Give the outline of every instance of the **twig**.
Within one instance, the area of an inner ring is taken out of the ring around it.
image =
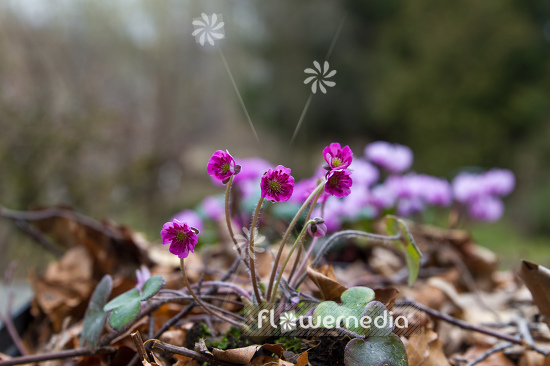
[[[137,349],[139,356],[140,357],[142,361],[146,361],[147,363],[151,363],[150,357],[149,356],[144,346],[140,333],[136,329],[131,335],[132,338]]]
[[[152,347],[168,352],[185,356],[196,360],[202,363],[206,362],[214,365],[223,366],[234,366],[238,364],[220,360],[210,355],[204,353],[200,353],[183,347],[179,347],[168,344],[161,342],[155,341]]]
[[[398,240],[402,238],[401,232],[397,235],[389,236],[369,233],[361,231],[353,230],[344,230],[336,233],[329,237],[323,244],[321,248],[313,261],[311,265],[312,267],[316,266],[322,257],[328,250],[335,241],[340,238],[347,237],[365,237],[370,240],[380,241],[384,243],[389,242],[393,242],[394,240]],[[300,286],[307,276],[307,273],[304,273],[299,279],[296,283],[296,287]]]
[[[63,252],[52,243],[40,230],[23,220],[15,219],[15,224],[20,230],[26,233],[32,237],[35,241],[41,245],[48,251],[54,255],[55,257],[60,258],[63,256]]]
[[[186,315],[196,306],[195,301],[186,307],[173,317],[166,322],[162,326],[156,334],[152,337],[157,339],[161,337],[164,332],[165,332],[173,326],[182,318]],[[220,278],[220,281],[225,281],[236,271],[238,267],[241,262],[242,258],[238,257],[233,263],[226,273]],[[213,287],[204,292],[203,296],[212,294],[217,291],[217,287]],[[129,365],[134,365],[139,359],[138,354],[130,361]],[[146,345],[147,348],[150,345]]]
[[[12,261],[9,265],[5,272],[4,278],[4,282],[6,293],[7,300],[6,315],[3,315],[0,311],[0,321],[4,323],[7,330],[15,346],[18,350],[20,354],[24,356],[28,355],[28,352],[21,339],[13,322],[11,314],[13,309],[13,304],[15,296],[12,285],[13,281],[14,272],[16,267],[16,262]]]
[[[405,301],[396,302],[396,305],[408,305],[413,306],[422,311],[432,316],[454,325],[458,326],[464,329],[473,331],[491,336],[515,344],[517,344],[528,347],[546,356],[550,353],[548,351],[533,347],[520,338],[497,332],[488,328],[477,326],[470,324],[464,321],[425,306],[405,297]]]
[[[64,359],[76,357],[89,356],[114,353],[117,349],[110,347],[102,347],[104,348],[99,348],[94,351],[86,348],[81,348],[69,350],[65,350],[61,351],[44,354],[32,355],[24,356],[13,358],[9,360],[0,361],[0,366],[9,366],[14,365],[29,364],[46,361]]]
[[[517,316],[513,318],[513,322],[517,325],[519,333],[521,337],[529,346],[531,348],[541,354],[548,355],[549,352],[540,348],[535,344],[532,336],[529,329],[529,323],[523,318]]]
[[[13,210],[0,206],[0,216],[14,220],[33,221],[38,221],[50,218],[56,218],[54,217],[65,218],[77,222],[94,230],[102,233],[116,242],[123,242],[126,240],[114,230],[91,218],[68,209],[58,208],[57,207],[44,209],[35,211],[21,211]]]
[[[513,344],[509,342],[506,342],[499,345],[497,345],[480,355],[473,360],[469,362],[466,366],[473,366],[480,362],[484,360],[493,354],[508,348],[513,345]]]

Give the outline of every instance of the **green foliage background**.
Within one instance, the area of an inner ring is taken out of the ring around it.
[[[25,209],[39,205],[66,204],[94,217],[108,217],[129,224],[155,237],[162,224],[174,213],[198,203],[203,196],[220,190],[210,184],[204,168],[211,151],[228,148],[236,156],[259,156],[291,167],[298,178],[311,174],[320,160],[319,149],[334,140],[350,145],[358,156],[367,142],[381,139],[409,145],[415,153],[414,170],[451,178],[461,169],[511,168],[519,179],[515,194],[507,201],[507,221],[524,236],[550,235],[550,195],[550,2],[541,0],[466,0],[457,2],[381,0],[227,1],[119,1],[5,0],[0,6],[0,202],[10,208]],[[254,139],[216,51],[198,46],[193,39],[191,20],[202,12],[223,14],[227,39],[220,43],[261,139],[260,145]],[[336,84],[326,95],[315,95],[295,143],[289,148],[289,141],[309,94],[302,71],[314,61],[324,59],[340,23],[343,27],[329,60],[337,71]],[[1,223],[0,246],[7,247],[15,238],[6,223]]]

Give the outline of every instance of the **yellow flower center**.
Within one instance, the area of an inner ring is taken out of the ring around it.
[[[179,231],[176,235],[176,239],[179,241],[185,241],[187,237],[187,234],[185,232],[181,231]]]
[[[230,168],[230,164],[229,163],[225,163],[222,167],[222,169],[223,173],[227,173],[228,172]]]
[[[269,187],[271,191],[279,191],[281,187],[281,184],[278,182],[273,180],[269,182]]]
[[[332,163],[332,164],[334,167],[338,167],[342,165],[342,162],[340,158],[333,158]]]
[[[334,176],[332,176],[329,180],[329,184],[333,186],[337,186],[339,184],[339,180],[338,177]]]

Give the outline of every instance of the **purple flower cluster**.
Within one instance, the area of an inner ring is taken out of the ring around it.
[[[481,174],[474,174],[465,172],[460,174],[454,179],[452,184],[454,196],[456,200],[467,207],[470,217],[475,220],[481,221],[492,222],[500,219],[504,211],[504,206],[499,197],[505,196],[511,193],[515,187],[515,176],[511,171],[503,169],[494,169]]]
[[[406,171],[412,166],[413,158],[411,150],[405,146],[378,141],[368,145],[365,149],[365,157],[355,159],[347,166],[353,173],[353,190],[339,199],[330,199],[328,194],[320,197],[318,202],[324,204],[314,210],[314,215],[323,217],[329,231],[338,230],[344,221],[357,219],[358,217],[375,218],[387,212],[394,211],[401,216],[409,216],[421,213],[430,207],[449,207],[455,201],[468,207],[468,213],[472,219],[480,221],[495,221],[501,217],[504,206],[498,197],[509,194],[513,190],[515,181],[513,173],[507,170],[494,169],[481,175],[462,173],[454,180],[452,186],[446,179]],[[297,182],[294,201],[298,203],[308,196],[322,176],[322,172],[318,170],[313,177]],[[386,171],[384,180],[380,180],[382,173],[373,164],[379,166],[382,171]],[[343,161],[333,148],[329,157],[335,156]],[[326,162],[331,166],[330,157]]]
[[[239,165],[227,151],[217,150],[208,161],[207,170],[215,183],[222,185],[232,180],[233,184],[240,192],[237,196],[247,200],[259,196],[274,202],[290,202],[301,205],[323,181],[324,186],[312,214],[324,221],[308,229],[311,236],[321,236],[339,229],[344,221],[360,218],[372,219],[394,210],[399,216],[409,216],[421,213],[429,207],[449,207],[453,202],[465,208],[464,212],[474,220],[490,222],[500,219],[504,211],[504,205],[501,198],[511,193],[515,187],[515,176],[510,170],[494,169],[481,174],[461,173],[453,180],[452,185],[445,179],[409,171],[413,161],[412,151],[406,146],[379,141],[366,145],[364,157],[354,158],[349,146],[341,147],[340,143],[332,143],[322,151],[326,164],[319,167],[313,176],[296,183],[290,169],[280,165],[275,167],[265,160],[258,158],[239,159]],[[172,221],[165,224],[161,232],[163,244],[170,244],[170,251],[182,258],[186,258],[196,245],[198,231],[203,229],[203,220],[195,211],[185,210],[174,217]],[[206,197],[201,205],[202,216],[215,221],[221,221],[225,214],[223,200],[219,197]]]

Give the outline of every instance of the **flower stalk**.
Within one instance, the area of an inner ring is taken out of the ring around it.
[[[273,288],[273,285],[278,267],[279,262],[281,257],[284,246],[288,240],[289,237],[298,220],[305,210],[311,201],[318,193],[322,191],[324,187],[325,181],[323,180],[315,189],[309,196],[298,211],[288,227],[284,235],[277,253],[272,270],[268,287],[267,296],[268,301],[272,302],[275,300],[270,296]]]
[[[280,271],[272,293],[270,299],[275,299],[277,289],[279,285],[285,269],[295,249],[300,245],[309,225],[314,224],[317,220],[308,220],[305,224],[296,240],[292,247],[284,262]]]
[[[254,240],[254,236],[255,232],[254,228],[256,227],[259,215],[264,199],[264,197],[261,197],[256,207],[251,225],[250,232],[249,248],[250,268],[250,274],[252,282],[254,293],[257,301],[262,303],[262,298],[259,290],[256,276],[255,265]]]
[[[187,289],[189,293],[193,298],[195,302],[199,305],[208,313],[213,316],[215,316],[227,322],[240,328],[242,324],[233,320],[233,319],[229,318],[222,314],[214,311],[195,294],[190,284],[185,270],[184,259],[180,257],[180,265],[182,276],[183,276],[184,284]]]

